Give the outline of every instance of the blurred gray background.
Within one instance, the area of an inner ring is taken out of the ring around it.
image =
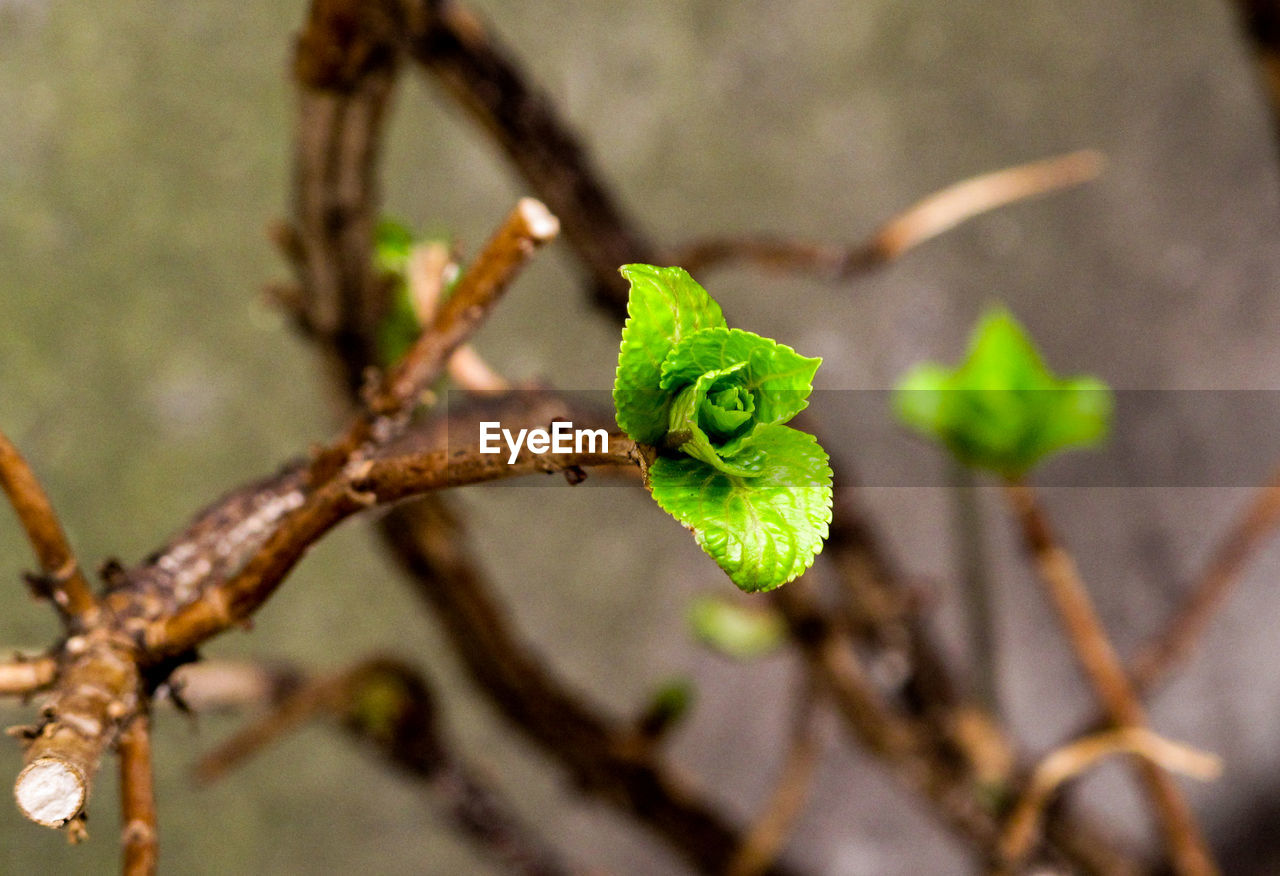
[[[638,220],[666,243],[704,233],[769,230],[826,240],[856,240],[915,199],[965,176],[1085,146],[1105,151],[1110,167],[1096,183],[979,218],[872,276],[839,285],[726,270],[706,280],[736,322],[825,358],[820,389],[885,389],[918,358],[956,359],[975,315],[990,301],[1007,301],[1061,371],[1090,371],[1125,389],[1275,389],[1280,382],[1276,145],[1254,68],[1226,0],[826,0],[602,4],[476,0],[477,7],[579,128]],[[0,422],[43,475],[86,566],[112,555],[135,562],[213,497],[329,436],[334,425],[314,360],[259,291],[286,272],[263,233],[287,209],[292,102],[285,71],[303,2],[0,1]],[[689,598],[730,586],[679,527],[634,490],[529,488],[468,491],[475,546],[528,635],[578,684],[620,711],[633,709],[664,678],[689,675],[700,696],[672,751],[737,817],[748,818],[769,791],[787,720],[794,665],[786,655],[739,666],[693,645],[682,623]],[[237,723],[164,714],[157,719],[163,873],[487,873],[488,866],[438,825],[422,793],[325,726],[304,730],[213,789],[194,789],[188,766]],[[463,680],[432,625],[354,522],[325,540],[259,616],[253,634],[227,634],[207,655],[278,657],[329,670],[388,647],[428,669],[446,690],[448,732],[575,861],[620,873],[680,873],[675,858],[571,790],[534,750],[509,734]],[[1214,838],[1224,848],[1280,783],[1280,667],[1276,643],[1278,551],[1260,555],[1193,662],[1153,705],[1159,730],[1226,757],[1226,775],[1188,792]],[[1047,498],[1122,649],[1156,628],[1248,491],[1225,488],[1052,489]],[[489,144],[426,81],[411,77],[399,94],[384,173],[388,210],[476,247],[523,189]],[[847,876],[969,872],[965,853],[831,727],[827,763],[788,853],[816,871]],[[538,258],[478,339],[478,347],[512,378],[541,376],[566,389],[606,389],[612,382],[618,329],[587,306],[563,243]],[[1042,751],[1092,710],[992,491],[985,496],[1001,612],[1003,692],[1014,727]],[[961,661],[945,491],[881,487],[866,492],[905,568],[933,597],[938,628]],[[110,872],[117,865],[115,779],[108,763],[91,802],[90,843],[77,849],[0,805],[0,873]],[[44,646],[58,633],[49,608],[29,603],[18,576],[32,561],[10,515],[0,513],[0,645]],[[1147,829],[1126,774],[1109,767],[1087,782],[1088,799],[1135,837]],[[837,436],[859,428],[835,405],[815,411]],[[1209,422],[1191,436],[1207,455],[1232,422]],[[17,775],[20,751],[0,744],[0,777]],[[854,442],[829,449],[855,466],[863,449]],[[19,724],[32,712],[4,703],[0,720]],[[1170,435],[1145,436],[1153,453]]]

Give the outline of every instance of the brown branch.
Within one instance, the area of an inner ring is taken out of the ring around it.
[[[868,240],[849,247],[767,236],[708,238],[666,252],[665,259],[696,274],[738,261],[777,271],[810,273],[837,281],[891,262],[909,250],[977,216],[1019,201],[1082,184],[1096,177],[1103,168],[1103,156],[1094,150],[1084,150],[995,171],[955,183],[921,200],[880,227]]]
[[[764,809],[751,825],[740,848],[726,870],[728,876],[757,876],[779,856],[796,822],[802,814],[821,760],[822,739],[817,726],[817,698],[812,679],[808,678],[802,683],[796,705],[789,745],[773,791]]]
[[[168,688],[157,692],[158,700],[162,695],[196,714],[233,711],[238,712],[251,707],[264,707],[281,701],[301,684],[302,678],[296,669],[282,664],[268,664],[264,662],[203,659],[197,662],[185,664],[173,672],[168,683]]]
[[[27,696],[51,686],[57,678],[57,661],[50,656],[28,657],[19,656],[14,659],[0,664],[0,696]]]
[[[135,715],[139,700],[139,678],[131,641],[123,641],[107,627],[100,625],[67,641],[63,654],[64,663],[58,681],[42,711],[43,723],[29,730],[23,768],[15,784],[15,797],[22,813],[31,820],[48,827],[62,827],[80,814],[87,800],[92,779],[105,749],[113,743],[123,722]]]
[[[195,777],[200,783],[207,784],[219,781],[281,737],[293,731],[319,714],[336,713],[345,708],[365,671],[365,663],[343,672],[304,681],[277,700],[271,701],[269,710],[261,717],[247,724],[200,759],[195,768]]]
[[[381,521],[381,529],[396,559],[408,573],[417,593],[434,609],[451,644],[471,678],[499,712],[570,772],[578,788],[644,823],[674,847],[700,873],[722,873],[741,843],[739,834],[681,775],[667,764],[653,745],[634,739],[631,724],[611,717],[600,705],[566,686],[514,630],[491,588],[468,555],[460,522],[434,495],[395,508]],[[790,871],[776,863],[767,871],[778,875]]]
[[[276,235],[298,276],[299,307],[292,312],[305,330],[342,354],[329,359],[344,386],[355,392],[364,384],[364,369],[345,370],[348,361],[375,362],[377,328],[385,311],[382,305],[384,280],[375,274],[372,258],[374,231],[378,218],[376,168],[381,149],[383,131],[399,67],[400,53],[394,49],[396,27],[388,3],[314,0],[298,40],[293,70],[300,89],[294,153],[294,227],[284,228]]]
[[[568,238],[596,284],[597,300],[618,316],[625,315],[627,289],[615,270],[620,263],[655,260],[653,250],[624,218],[552,106],[495,47],[472,17],[453,2],[404,5],[404,26],[413,55],[428,66],[507,151],[533,189],[561,217]],[[608,749],[598,756],[597,732],[556,734],[559,726],[542,724],[541,714],[556,714],[544,704],[551,701],[590,726],[604,721],[599,712],[575,696],[538,698],[537,694],[564,690],[503,622],[500,610],[478,585],[454,586],[455,577],[476,577],[456,544],[430,544],[427,527],[444,511],[434,499],[418,503],[422,520],[415,519],[409,506],[394,509],[386,525],[406,565],[417,573],[423,593],[431,600],[473,677],[506,715],[575,771],[593,778],[581,783],[627,811],[641,810],[641,817],[705,869],[720,870],[736,846],[718,839],[731,834],[715,823],[705,830],[681,812],[681,800],[662,795],[660,809],[642,789],[653,784],[625,764],[616,764]],[[875,582],[860,599],[869,610],[856,612],[866,638],[892,654],[904,654],[907,664],[906,680],[895,695],[903,705],[941,729],[952,713],[954,699],[946,668],[929,641],[896,579],[884,579],[864,519],[856,515],[845,519],[843,547],[826,553],[842,555],[856,580]],[[1095,872],[1127,872],[1124,859],[1073,820],[1053,823],[1054,845]],[[933,767],[953,776],[952,790],[961,800],[973,798],[969,774],[950,765],[951,746],[934,747]],[[359,373],[372,358],[355,346],[329,346],[348,374]],[[367,264],[348,252],[330,252],[329,277],[341,276]],[[372,161],[351,177],[371,182],[361,193],[364,204],[372,203],[376,194]],[[995,829],[988,818],[985,832],[966,834],[982,848],[994,850]],[[365,287],[367,308],[378,308],[377,289]],[[920,768],[904,761],[903,777],[911,784]],[[333,47],[317,42],[331,56],[342,57],[341,37]],[[526,670],[516,677],[503,668],[507,659]],[[442,568],[438,583],[423,578]],[[882,609],[892,603],[892,618],[886,622]],[[331,122],[315,116],[310,121],[321,127]],[[300,168],[301,185],[314,184]],[[615,763],[611,774],[596,774]]]
[[[319,714],[330,714],[340,718],[348,731],[377,750],[387,762],[425,782],[452,825],[503,864],[508,872],[538,876],[556,876],[573,872],[546,843],[518,819],[509,803],[450,750],[438,729],[436,700],[425,678],[416,670],[393,658],[371,658],[340,674],[310,680],[282,699],[266,715],[243,728],[199,761],[196,775],[203,783],[217,780],[274,741]]]
[[[80,627],[91,621],[96,607],[96,600],[77,562],[53,508],[38,479],[18,450],[4,434],[0,431],[0,486],[6,494],[37,556],[42,572],[39,583],[52,599],[65,619],[74,626]]]
[[[139,705],[139,663],[151,667],[181,656],[207,638],[248,617],[269,597],[310,544],[343,518],[379,502],[393,502],[415,492],[532,473],[560,471],[595,465],[637,465],[640,458],[633,444],[615,434],[609,447],[577,454],[531,453],[526,446],[513,464],[472,450],[408,450],[376,456],[309,493],[301,493],[298,468],[238,491],[199,517],[189,532],[140,568],[120,574],[126,581],[107,600],[109,621],[67,640],[61,658],[64,664],[44,713],[44,723],[30,731],[25,766],[14,787],[19,806],[30,819],[49,826],[61,826],[80,814],[103,751],[114,741],[120,727],[134,715]],[[178,605],[175,593],[180,586],[191,601]],[[450,428],[436,421],[436,428],[447,437]],[[495,407],[477,403],[476,410],[491,412]],[[279,509],[283,497],[300,496]]]
[[[1148,723],[1145,711],[1098,617],[1072,559],[1057,539],[1031,487],[1020,483],[1009,483],[1006,488],[1006,494],[1021,524],[1024,540],[1063,624],[1069,640],[1101,705],[1119,728],[1146,728]],[[1174,865],[1182,874],[1210,874],[1218,872],[1186,800],[1167,773],[1146,761],[1139,761],[1137,767],[1151,800]]]
[[[1280,469],[1258,491],[1247,509],[1237,520],[1217,547],[1196,583],[1175,614],[1160,632],[1145,644],[1130,663],[1130,674],[1139,693],[1149,691],[1191,654],[1201,635],[1240,578],[1246,565],[1280,526]]]
[[[899,713],[876,688],[860,658],[835,619],[821,609],[802,577],[771,595],[789,623],[794,639],[856,739],[884,762],[908,786],[923,793],[946,823],[980,849],[992,847],[998,831],[994,816],[964,790],[972,782],[963,755],[950,748],[946,757],[925,722]]]
[[[603,181],[584,147],[544,92],[530,84],[518,65],[471,11],[453,0],[418,0],[413,6],[408,43],[410,55],[430,71],[452,97],[491,136],[532,189],[562,221],[566,237],[580,257],[595,286],[596,301],[619,316],[625,316],[628,286],[616,269],[630,261],[652,262],[655,249],[635,228]]]
[[[585,466],[638,466],[642,458],[635,444],[615,433],[604,450],[575,453],[532,453],[526,446],[511,464],[499,454],[483,454],[475,447],[367,459],[307,495],[301,507],[287,515],[236,575],[208,590],[200,600],[147,626],[142,634],[150,659],[178,655],[251,616],[273,593],[311,545],[341,520],[374,505],[390,503],[424,492],[531,474],[558,472]]]
[[[1221,772],[1221,763],[1218,758],[1166,740],[1144,728],[1126,727],[1085,737],[1058,749],[1046,756],[1036,768],[1028,788],[1007,820],[1001,845],[1005,866],[1016,867],[1022,863],[1034,840],[1047,805],[1054,792],[1065,782],[1079,775],[1103,758],[1119,754],[1138,755],[1163,768],[1204,780],[1216,778]]]
[[[1232,5],[1237,8],[1243,28],[1256,54],[1260,76],[1270,103],[1273,116],[1273,124],[1280,124],[1280,4],[1273,0],[1233,0]]]
[[[446,274],[456,268],[447,246],[437,241],[413,247],[409,255],[405,273],[410,298],[419,326],[429,326],[436,317],[446,285]],[[511,388],[509,382],[488,365],[471,344],[461,344],[449,358],[447,366],[448,375],[462,388],[471,391],[500,392]]]
[[[556,218],[537,200],[527,198],[521,199],[474,260],[430,325],[366,401],[366,412],[358,417],[344,436],[317,456],[308,475],[313,484],[323,484],[367,442],[387,443],[398,431],[397,420],[404,421],[422,392],[442,375],[452,354],[479,328],[510,283],[538,247],[554,239],[560,227]]]
[[[122,846],[124,859],[123,870],[124,876],[151,876],[156,872],[158,856],[158,833],[150,734],[150,722],[147,710],[143,707],[120,736],[117,746],[120,759],[121,777]]]

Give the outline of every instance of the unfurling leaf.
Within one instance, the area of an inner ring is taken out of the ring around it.
[[[1020,477],[1047,456],[1066,449],[1095,446],[1106,438],[1112,410],[1112,395],[1106,384],[1093,377],[1059,378],[1049,370],[1028,335],[1004,308],[988,311],[974,331],[966,359],[953,370],[931,363],[917,366],[900,381],[893,400],[897,415],[907,426],[944,444],[960,462],[1013,478]]]
[[[831,516],[832,478],[828,457],[813,437],[783,425],[806,407],[819,359],[803,357],[790,348],[753,333],[726,327],[719,307],[683,269],[628,264],[622,270],[632,287],[613,394],[618,424],[637,442],[654,446],[659,454],[648,470],[649,486],[657,503],[693,532],[699,544],[744,591],[766,591],[792,580],[810,566],[827,535]]]

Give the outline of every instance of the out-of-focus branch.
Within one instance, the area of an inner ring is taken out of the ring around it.
[[[284,698],[259,720],[252,722],[200,761],[196,774],[204,782],[217,780],[277,739],[320,714],[334,715],[355,736],[375,748],[388,762],[425,782],[449,820],[466,836],[499,861],[507,872],[537,876],[558,876],[574,872],[546,842],[518,819],[509,803],[446,745],[438,725],[436,701],[426,680],[417,670],[393,658],[371,658],[344,672],[306,682]]]
[[[731,876],[757,876],[779,856],[795,824],[802,813],[821,759],[822,739],[817,727],[818,701],[811,677],[801,682],[788,748],[773,791],[763,810],[748,830],[742,846],[725,872]]]
[[[597,302],[624,317],[629,286],[617,272],[619,265],[634,261],[653,262],[655,249],[638,231],[608,189],[580,141],[544,93],[531,84],[503,46],[465,6],[451,0],[420,0],[411,4],[417,13],[409,38],[409,51],[495,141],[532,189],[562,221],[566,237],[582,260],[594,285]]]
[[[407,571],[417,593],[433,607],[452,646],[475,683],[501,713],[569,771],[578,787],[641,821],[663,837],[702,873],[721,873],[741,844],[738,832],[649,744],[633,744],[633,729],[582,694],[569,688],[518,635],[489,585],[468,554],[460,521],[433,495],[395,508],[380,522],[394,556]],[[791,871],[776,863],[766,871],[777,875]]]
[[[567,691],[512,630],[460,546],[459,526],[441,527],[439,518],[447,513],[434,497],[394,509],[383,524],[397,552],[439,615],[464,663],[481,688],[514,723],[570,768],[584,788],[638,816],[680,849],[699,869],[720,872],[738,847],[732,830],[670,777],[662,777],[662,763],[637,763],[619,757],[613,725],[598,708]],[[432,71],[508,153],[533,190],[561,217],[568,238],[594,283],[598,301],[619,317],[625,314],[627,287],[616,272],[620,263],[655,260],[654,250],[612,205],[612,198],[549,101],[527,82],[459,3],[438,2],[399,4],[410,53]],[[938,779],[928,796],[955,810],[973,809],[976,816],[946,816],[976,846],[994,855],[998,828],[980,803],[964,756],[957,761],[948,728],[956,703],[947,667],[931,644],[899,579],[887,576],[865,520],[848,499],[854,510],[832,534],[826,553],[836,557],[858,594],[850,614],[860,639],[904,663],[901,683],[893,692],[894,705],[910,712],[909,730],[890,708],[880,717],[899,728],[871,736],[903,742],[896,765],[907,785],[917,788],[922,767],[912,757],[923,756]],[[1091,873],[1128,872],[1123,857],[1072,818],[1052,822],[1053,844]],[[315,262],[331,277],[345,276],[368,262],[342,264],[356,253],[319,251]],[[360,373],[372,359],[367,349],[328,344],[329,353],[341,358],[347,374]],[[357,199],[368,205],[377,201],[373,163],[351,178],[369,183]],[[337,29],[329,45],[316,40],[316,57],[343,55],[343,30]],[[847,670],[854,643],[841,631],[842,648],[829,665]],[[367,310],[381,307],[375,287],[364,287]],[[866,677],[863,689],[851,684],[846,690],[880,697]],[[334,120],[312,115],[302,123],[334,127]],[[328,134],[312,134],[315,142],[332,142]],[[330,5],[360,6],[347,0],[331,0]],[[304,287],[296,298],[305,303],[309,293]],[[319,171],[300,167],[300,175]]]
[[[123,867],[123,876],[151,876],[156,872],[158,857],[158,834],[150,736],[150,721],[146,709],[140,711],[121,734],[117,746],[120,759]]]
[[[1260,74],[1271,105],[1274,123],[1280,124],[1280,4],[1275,0],[1233,0],[1233,4],[1238,10],[1244,30],[1252,45],[1258,61]]]
[[[29,657],[20,657],[0,664],[0,696],[27,696],[46,688],[54,682],[57,676],[57,661],[50,656]]]
[[[280,701],[297,689],[303,680],[297,669],[283,664],[245,661],[206,659],[182,665],[172,674],[166,689],[158,693],[168,698],[177,706],[198,714],[218,712],[241,712],[246,708],[267,706]]]
[[[83,626],[96,609],[96,601],[67,540],[53,507],[35,474],[17,449],[4,434],[0,431],[0,486],[6,494],[35,552],[42,571],[35,581],[39,593],[49,596],[65,619],[75,627]]]
[[[1130,754],[1140,756],[1165,769],[1203,780],[1215,779],[1221,772],[1221,763],[1218,757],[1167,740],[1144,728],[1124,727],[1089,736],[1063,746],[1046,756],[1034,771],[1030,785],[1007,820],[1001,846],[1005,866],[1016,867],[1021,863],[1034,840],[1047,804],[1055,790],[1063,783],[1081,774],[1103,758],[1118,754]]]
[[[1033,489],[1022,483],[1010,483],[1005,490],[1023,531],[1023,537],[1038,572],[1059,615],[1072,646],[1099,701],[1118,728],[1146,728],[1146,713],[1093,607],[1092,602],[1072,560],[1055,535]],[[1189,805],[1168,774],[1144,759],[1137,764],[1177,871],[1187,876],[1218,873]]]
[[[1202,633],[1240,578],[1246,565],[1280,526],[1280,470],[1257,492],[1248,508],[1236,521],[1213,553],[1207,565],[1175,614],[1160,632],[1141,648],[1130,664],[1130,673],[1135,687],[1141,692],[1149,691],[1190,655]]]
[[[831,280],[843,279],[895,260],[909,250],[977,216],[1016,202],[1080,184],[1098,176],[1105,161],[1097,150],[1083,150],[984,174],[955,183],[921,200],[880,227],[868,240],[850,247],[768,236],[708,238],[678,247],[665,254],[665,259],[695,273],[735,262],[747,262],[766,269],[813,274]]]

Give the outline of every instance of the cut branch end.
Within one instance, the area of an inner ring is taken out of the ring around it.
[[[46,827],[59,828],[65,825],[83,809],[86,800],[87,782],[86,777],[72,765],[57,758],[45,757],[33,761],[20,774],[15,785],[15,797],[20,810],[29,819]]]
[[[557,217],[540,201],[534,198],[524,197],[517,203],[517,211],[525,223],[530,237],[539,242],[545,243],[550,241],[558,235],[560,228],[560,223]]]

